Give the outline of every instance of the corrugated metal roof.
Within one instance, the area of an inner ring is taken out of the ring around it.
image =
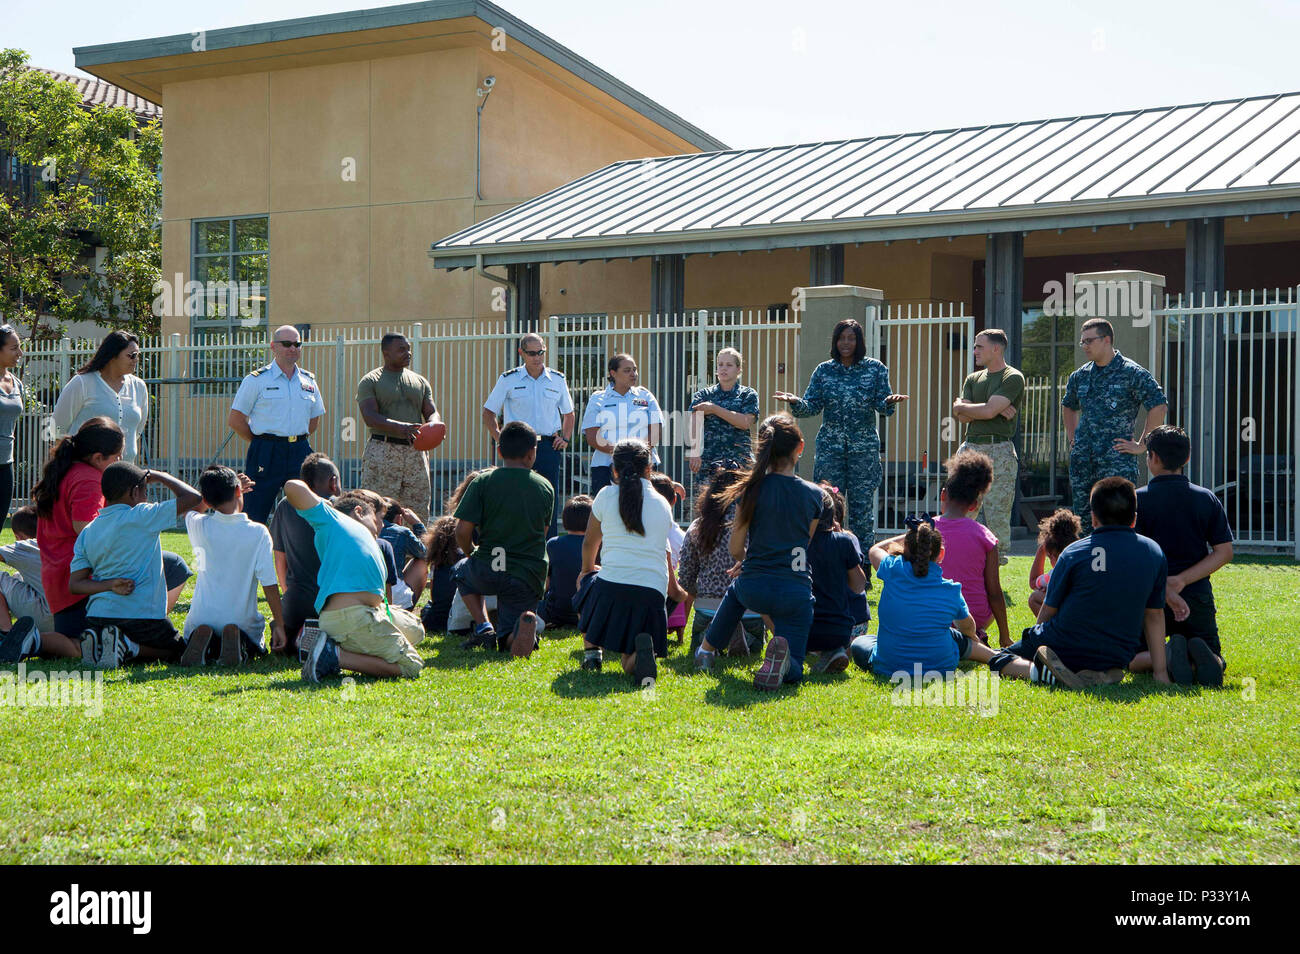
[[[1059,211],[1150,202],[1172,205],[1218,196],[1231,198],[1283,192],[1300,186],[1300,92],[1234,100],[850,140],[620,161],[433,244],[436,257],[512,249],[640,244],[653,239],[681,240],[716,233],[819,231],[831,226],[879,223],[889,225],[920,218],[989,217],[1013,211]]]
[[[77,87],[83,102],[87,106],[102,105],[109,108],[121,106],[128,108],[142,120],[146,121],[161,117],[162,113],[161,107],[145,99],[102,80],[65,73],[42,67],[31,67],[58,80],[73,84]]]

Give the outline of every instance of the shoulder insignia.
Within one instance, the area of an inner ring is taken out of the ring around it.
[[[301,367],[298,367],[298,372],[303,375],[314,380],[316,379],[313,373]]]
[[[266,372],[270,369],[270,364],[257,369],[251,372],[249,376],[254,377],[258,376]]]
[[[521,370],[521,366],[517,366],[502,373],[499,377],[506,377],[514,374]]]

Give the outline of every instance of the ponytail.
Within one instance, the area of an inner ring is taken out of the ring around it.
[[[928,575],[930,564],[939,558],[943,542],[941,532],[930,523],[920,523],[917,527],[908,529],[904,540],[903,558],[911,563],[914,575],[920,579]]]
[[[641,477],[650,467],[650,455],[649,446],[641,440],[626,439],[618,442],[612,453],[612,467],[618,474],[619,514],[628,532],[646,536],[642,517],[643,491]]]
[[[123,430],[106,416],[88,419],[75,434],[69,434],[55,444],[45,465],[41,478],[30,493],[39,517],[50,519],[53,515],[62,482],[75,463],[86,461],[97,454],[110,456],[121,453],[124,446]]]
[[[746,526],[751,522],[756,508],[763,479],[776,463],[792,459],[803,439],[803,435],[790,414],[781,413],[772,415],[763,420],[758,429],[758,444],[754,465],[739,481],[724,492],[722,499],[725,507],[738,502],[736,521]]]

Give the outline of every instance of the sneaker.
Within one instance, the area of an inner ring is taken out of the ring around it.
[[[17,619],[8,633],[4,634],[0,642],[0,663],[17,663],[25,656],[24,649],[31,635],[36,629],[35,619],[25,616]]]
[[[1201,685],[1211,687],[1222,687],[1224,679],[1224,670],[1213,652],[1205,641],[1197,636],[1187,640],[1187,649],[1195,668],[1195,680]]]
[[[87,628],[80,634],[80,640],[83,665],[88,668],[99,668],[99,662],[101,647],[99,633],[92,628]]]
[[[704,650],[701,645],[696,651],[693,657],[696,669],[700,672],[711,672],[716,658],[716,653]]]
[[[497,640],[497,635],[491,624],[486,622],[476,626],[470,637],[461,643],[461,648],[467,650],[479,648],[495,648]]]
[[[1195,681],[1191,662],[1189,656],[1189,648],[1187,638],[1180,634],[1172,634],[1166,645],[1166,660],[1167,670],[1172,682],[1179,685],[1190,685]]]
[[[784,637],[774,637],[768,642],[763,661],[754,676],[754,688],[761,690],[773,691],[780,688],[790,667],[790,658],[788,642]]]
[[[537,646],[537,628],[538,618],[534,612],[529,611],[522,614],[519,619],[514,636],[510,641],[510,650],[513,658],[528,658]]]
[[[1103,671],[1079,670],[1076,674],[1082,683],[1087,686],[1113,685],[1122,681],[1124,677],[1124,670],[1119,668],[1113,668]]]
[[[633,675],[634,683],[639,687],[646,687],[654,684],[658,675],[652,637],[647,633],[640,633],[635,638],[635,659]]]
[[[92,666],[99,669],[114,669],[119,667],[129,658],[125,640],[118,627],[110,624],[105,626],[96,636],[97,646]],[[83,643],[83,659],[85,655],[84,642]]]
[[[209,626],[203,625],[196,628],[190,636],[180,660],[180,666],[195,667],[205,665],[208,644],[214,634]]]
[[[1036,652],[1034,661],[1039,673],[1040,680],[1043,684],[1075,690],[1084,688],[1084,684],[1077,674],[1063,664],[1059,657],[1050,647],[1040,646]]]
[[[841,648],[831,652],[822,652],[815,671],[830,674],[836,674],[844,672],[848,667],[850,659],[846,649]]]
[[[222,666],[235,667],[242,662],[242,638],[239,628],[232,624],[224,627],[222,633],[220,655],[219,661]]]
[[[308,682],[319,682],[318,664],[329,639],[319,625],[318,620],[306,620],[297,639],[299,658],[302,663],[301,678]]]
[[[600,672],[603,664],[603,651],[599,648],[585,650],[581,664],[581,669],[587,671]]]

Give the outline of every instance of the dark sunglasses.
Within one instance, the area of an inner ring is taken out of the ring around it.
[[[272,343],[281,345],[282,347],[291,348],[299,348],[303,345],[301,341],[288,341],[276,340]]]
[[[524,349],[522,354],[532,357],[540,356],[546,354],[546,349],[544,348],[537,350],[530,350]]]

